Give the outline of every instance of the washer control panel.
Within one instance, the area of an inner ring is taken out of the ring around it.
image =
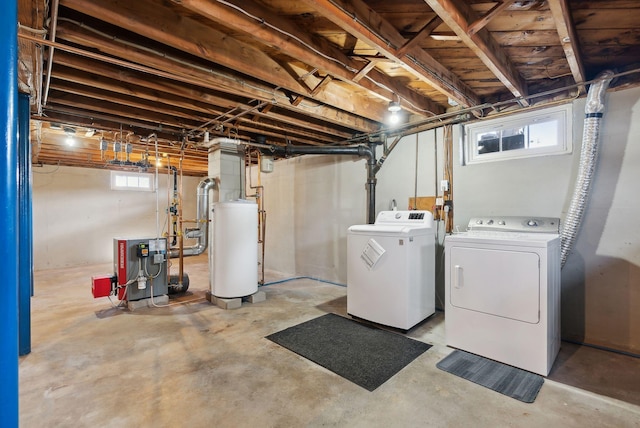
[[[430,225],[433,221],[433,217],[430,211],[413,210],[409,211],[401,211],[380,211],[377,216],[375,223],[376,225],[385,224],[400,224],[405,225],[409,224],[418,225]]]
[[[493,217],[477,217],[471,218],[468,224],[468,230],[476,230],[499,231],[535,233],[553,233],[558,234],[560,231],[560,218],[541,217],[499,216]]]

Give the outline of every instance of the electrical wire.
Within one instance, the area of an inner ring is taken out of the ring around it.
[[[264,19],[256,16],[241,8],[224,0],[217,0],[217,2],[236,10],[265,26],[274,30],[296,41],[301,44],[306,48],[312,51],[318,55],[328,60],[336,63],[351,72],[357,73],[359,71],[339,60],[328,55],[296,36],[271,24]]]

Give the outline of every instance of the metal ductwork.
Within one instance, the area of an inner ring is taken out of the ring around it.
[[[605,107],[605,93],[614,75],[613,71],[606,71],[597,76],[600,80],[590,86],[586,102],[584,126],[579,168],[572,198],[561,233],[561,259],[562,267],[566,262],[567,257],[573,246],[579,230],[587,203],[597,160],[600,127]]]
[[[190,238],[197,238],[197,244],[182,249],[182,256],[193,256],[202,254],[206,250],[208,245],[209,211],[209,194],[210,190],[214,189],[216,185],[216,181],[211,178],[204,178],[199,184],[197,188],[197,215],[196,219],[197,227],[185,230],[185,237]],[[175,258],[180,256],[180,248],[170,248],[169,255],[170,258]]]
[[[376,170],[375,143],[370,143],[368,146],[362,145],[342,147],[320,146],[297,146],[293,145],[281,146],[270,146],[270,152],[267,154],[275,154],[283,156],[298,155],[349,155],[363,157],[367,157],[367,197],[368,201],[367,212],[368,223],[372,225],[375,221],[375,201],[376,173],[378,169]]]

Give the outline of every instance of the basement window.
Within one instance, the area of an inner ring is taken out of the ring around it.
[[[529,157],[571,153],[572,149],[572,104],[565,105],[534,111],[514,114],[506,117],[485,120],[467,125],[463,127],[465,154],[465,163],[470,164]]]
[[[145,173],[124,172],[116,171],[111,171],[111,190],[126,190],[149,191],[154,191],[154,185],[153,174]]]

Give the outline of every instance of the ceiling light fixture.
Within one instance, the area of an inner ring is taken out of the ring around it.
[[[74,128],[68,127],[64,127],[63,129],[67,137],[65,141],[68,146],[74,146],[75,144],[75,140],[73,136],[75,135],[76,131]]]
[[[389,112],[395,113],[399,112],[401,109],[401,107],[399,103],[395,101],[391,101],[389,104],[388,109]]]
[[[388,119],[388,123],[391,125],[395,125],[399,123],[400,121],[400,115],[399,113],[402,109],[399,103],[395,101],[391,101],[388,107],[388,111],[391,113]]]

